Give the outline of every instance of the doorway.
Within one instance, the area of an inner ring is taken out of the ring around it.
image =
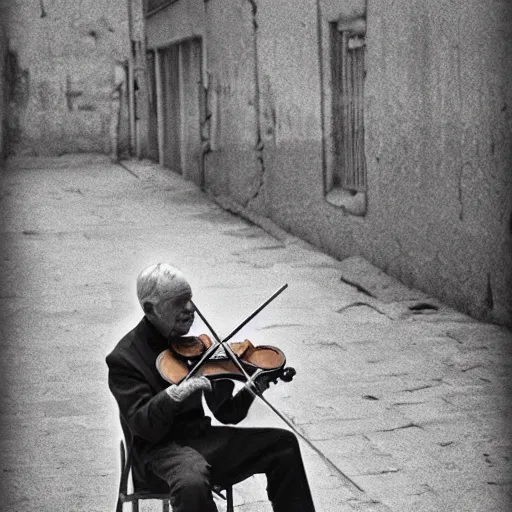
[[[163,133],[158,137],[162,142],[163,147],[161,152],[162,164],[198,184],[202,184],[201,145],[201,107],[204,91],[202,79],[202,45],[200,39],[190,39],[170,46],[157,52],[156,57],[160,59],[161,100],[161,109],[162,121],[159,126]]]

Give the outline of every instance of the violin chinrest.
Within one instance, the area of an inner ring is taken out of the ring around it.
[[[246,339],[242,342],[233,342],[229,344],[229,345],[231,349],[238,357],[243,358],[245,354],[252,352],[255,348],[251,341],[247,339]]]
[[[178,338],[170,343],[170,349],[178,356],[187,359],[191,359],[198,358],[203,355],[206,350],[211,347],[213,343],[209,337],[205,334],[201,334],[199,337],[191,336]]]

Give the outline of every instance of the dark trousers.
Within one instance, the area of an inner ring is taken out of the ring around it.
[[[151,471],[168,483],[170,490],[170,499],[173,512],[213,512],[217,511],[211,492],[211,486],[235,484],[255,474],[261,473],[267,476],[267,493],[275,512],[314,512],[314,507],[297,440],[294,434],[286,430],[269,428],[210,427],[199,437],[173,442],[153,452],[148,466]]]

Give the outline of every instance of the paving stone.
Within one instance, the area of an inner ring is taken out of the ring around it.
[[[356,475],[352,476],[356,482],[364,489],[371,489],[373,498],[383,503],[392,510],[402,512],[411,511],[411,504],[415,500],[414,496],[424,491],[424,487],[414,482],[406,472],[401,471],[376,474]],[[398,488],[401,491],[397,492]]]
[[[420,426],[425,423],[441,420],[451,421],[456,419],[460,419],[464,417],[464,412],[453,405],[445,401],[444,398],[435,398],[423,401],[412,397],[407,401],[397,401],[392,404],[393,409],[400,411],[400,413],[411,420],[411,422]]]
[[[389,472],[396,472],[400,470],[401,462],[392,456],[392,454],[383,452],[366,440],[364,448],[358,447],[356,442],[349,451],[342,449],[340,452],[340,443],[336,440],[316,442],[316,445],[323,451],[328,454],[330,460],[351,478],[355,475],[374,474],[383,474]],[[359,436],[350,436],[350,438],[356,438]]]
[[[367,293],[383,302],[394,302],[404,300],[413,300],[425,298],[425,295],[417,290],[411,290],[399,282],[371,264],[363,258],[358,256],[352,256],[342,261],[340,267],[341,280],[357,286],[367,291]]]
[[[387,506],[382,503],[374,501],[375,502],[368,502],[348,503],[350,509],[359,512],[388,512],[391,510]]]
[[[314,423],[301,425],[301,427],[307,434],[310,439],[315,440],[324,440],[337,438],[343,436],[356,435],[385,430],[391,430],[399,428],[404,428],[410,425],[410,421],[399,413],[386,411],[379,417],[374,417],[341,419],[320,421]]]

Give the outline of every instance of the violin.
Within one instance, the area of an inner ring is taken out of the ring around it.
[[[293,367],[286,367],[286,358],[283,352],[276,347],[264,345],[255,346],[246,338],[243,342],[231,342],[229,346],[251,379],[255,381],[263,374],[268,381],[275,382],[279,379],[289,383],[297,373]],[[193,336],[181,337],[170,341],[168,349],[160,353],[157,359],[156,364],[158,370],[163,379],[172,384],[178,384],[186,377],[199,360],[213,344],[208,335],[204,334],[197,337]],[[211,380],[226,378],[245,382],[246,379],[242,372],[224,352],[213,356],[200,367],[198,374],[203,375]]]

